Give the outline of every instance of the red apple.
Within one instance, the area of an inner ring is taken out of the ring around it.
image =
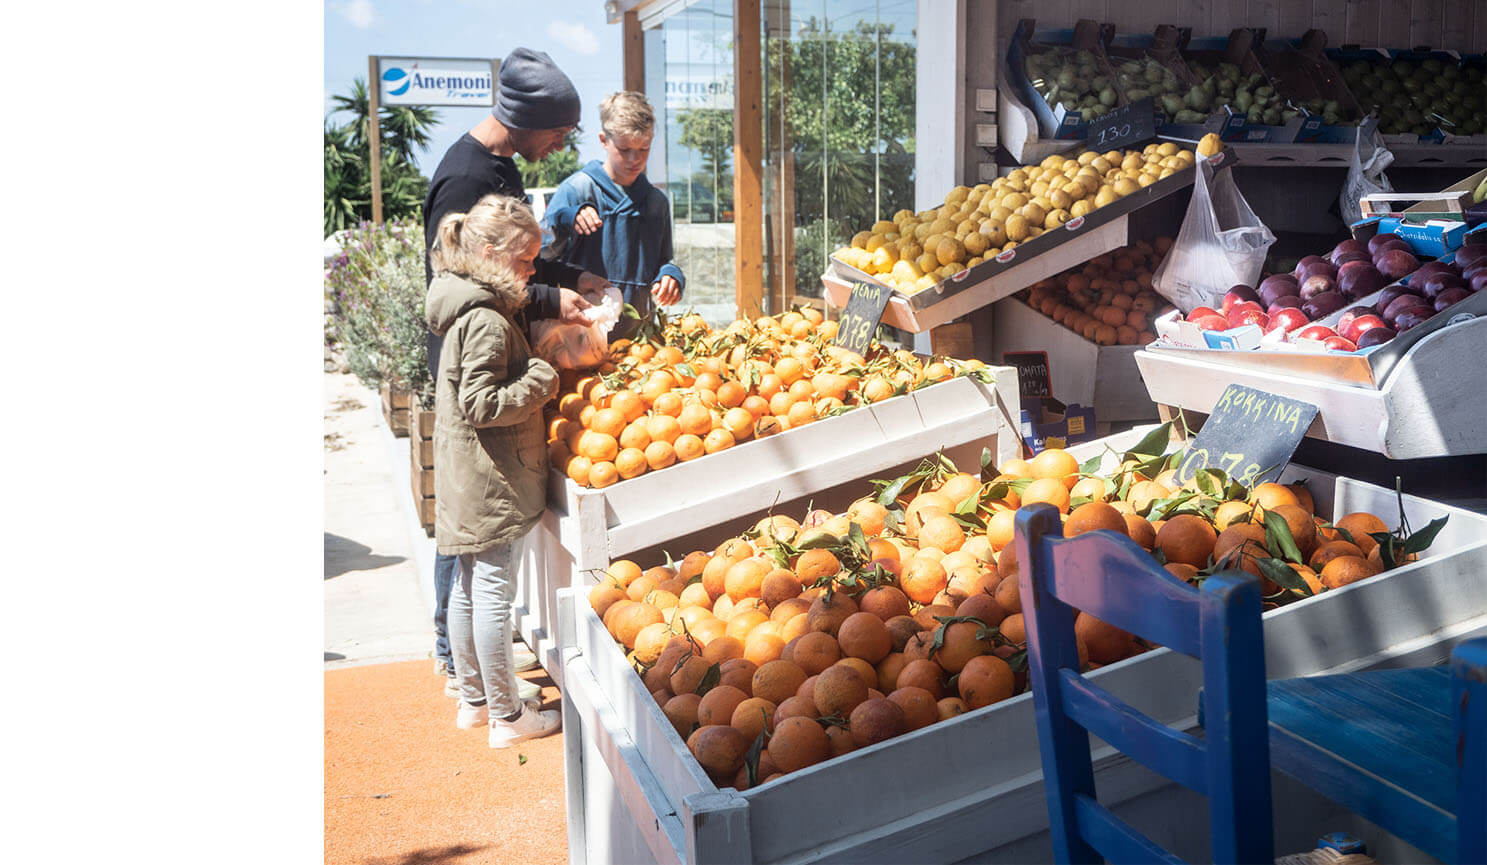
[[[1259,302],[1259,296],[1253,288],[1240,284],[1232,287],[1224,296],[1222,300],[1222,314],[1227,316],[1235,304],[1243,302]]]
[[[1323,342],[1326,349],[1350,352],[1357,351],[1358,347],[1353,341],[1341,336],[1327,337]]]
[[[1207,316],[1211,316],[1220,314],[1215,310],[1206,306],[1201,306],[1192,310],[1186,317],[1187,321],[1196,323],[1201,318]]]
[[[1266,331],[1280,329],[1285,333],[1308,324],[1309,320],[1301,310],[1296,308],[1281,308],[1269,314],[1269,324]]]
[[[1230,327],[1238,327],[1250,324],[1257,324],[1263,328],[1268,324],[1268,316],[1257,304],[1249,303],[1241,303],[1235,305],[1226,317]]]
[[[1230,325],[1228,321],[1224,316],[1215,313],[1203,316],[1193,322],[1201,329],[1208,331],[1223,331],[1229,329]]]
[[[1296,336],[1301,339],[1318,340],[1318,341],[1339,335],[1330,327],[1319,324],[1312,324],[1302,329]]]
[[[1356,316],[1346,323],[1340,321],[1339,325],[1342,336],[1356,343],[1364,332],[1375,327],[1383,327],[1387,326],[1382,318],[1372,313],[1364,313]]]

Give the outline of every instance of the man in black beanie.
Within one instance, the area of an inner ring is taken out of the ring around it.
[[[580,121],[580,100],[570,80],[545,53],[517,47],[500,64],[496,103],[489,115],[450,147],[435,170],[423,208],[426,248],[431,250],[439,221],[448,214],[466,212],[482,197],[492,193],[525,199],[524,185],[513,155],[536,163],[560,148],[566,136]],[[605,278],[561,262],[539,258],[534,262],[536,271],[526,287],[529,302],[522,315],[527,322],[557,318],[574,323],[588,324],[581,311],[591,305],[580,293],[601,292],[610,284]],[[447,629],[448,604],[457,557],[437,555],[435,566],[436,610],[436,666],[450,678],[446,693],[457,697]],[[428,363],[431,376],[436,376],[442,339],[428,333]],[[537,666],[535,655],[519,649],[515,657],[518,672]],[[520,699],[529,699],[536,687],[522,681],[527,692],[518,694]],[[426,253],[426,284],[432,281],[432,269]]]

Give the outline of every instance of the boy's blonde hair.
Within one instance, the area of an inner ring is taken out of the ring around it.
[[[435,274],[448,273],[486,283],[504,284],[518,281],[513,271],[481,254],[484,245],[489,244],[502,254],[511,255],[520,251],[523,245],[540,236],[540,229],[530,207],[516,198],[494,194],[483,196],[468,212],[447,214],[440,220],[433,248],[430,252],[430,263]]]
[[[599,107],[602,131],[611,138],[618,136],[652,136],[654,131],[655,119],[653,109],[642,93],[634,91],[619,91],[606,96],[601,102]]]

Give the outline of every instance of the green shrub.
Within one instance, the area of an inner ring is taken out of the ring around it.
[[[423,228],[416,220],[403,219],[377,226],[364,222],[342,234],[341,252],[326,263],[325,292],[334,309],[335,337],[345,350],[348,367],[362,382],[375,389],[384,382],[409,388],[425,409],[433,408],[433,385],[427,369],[427,333],[423,304],[425,292]]]

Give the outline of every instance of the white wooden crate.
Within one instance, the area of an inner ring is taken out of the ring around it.
[[[775,503],[790,502],[943,450],[990,448],[997,464],[1018,455],[1021,446],[1017,424],[1018,385],[1014,367],[991,367],[993,385],[960,377],[801,427],[597,490],[581,488],[554,470],[549,481],[549,509],[525,544],[514,612],[517,630],[559,685],[564,674],[557,641],[557,589],[587,583],[580,575],[602,573],[613,559],[767,510]]]
[[[1209,414],[1228,384],[1238,384],[1315,404],[1320,410],[1307,435],[1400,459],[1487,453],[1487,425],[1480,421],[1481,396],[1484,389],[1479,371],[1487,348],[1487,318],[1478,318],[1442,329],[1423,338],[1402,357],[1378,389],[1289,375],[1285,370],[1236,365],[1261,361],[1259,352],[1208,352],[1237,356],[1206,361],[1186,352],[1145,349],[1134,356],[1154,402]]]
[[[611,861],[620,851],[651,850],[654,861],[853,862],[954,861],[982,853],[1019,850],[1048,827],[1030,693],[805,769],[749,791],[719,790],[706,779],[578,590],[563,590],[566,622],[565,735],[576,741],[565,769],[570,791],[570,819],[579,842],[570,835],[570,862]],[[1405,512],[1417,527],[1442,514],[1452,515],[1428,558],[1393,572],[1271,611],[1265,618],[1267,674],[1272,678],[1369,668],[1407,657],[1413,660],[1443,658],[1455,642],[1487,629],[1487,517],[1406,495]],[[1155,718],[1183,729],[1193,725],[1202,672],[1194,659],[1159,649],[1096,671],[1100,684]],[[1391,516],[1397,510],[1392,491],[1292,466],[1286,480],[1311,477],[1319,512],[1364,509]],[[1117,805],[1166,787],[1166,781],[1095,742],[1101,799]],[[1084,460],[1109,445],[1117,450],[1137,442],[1144,429],[1073,448]],[[588,746],[590,741],[631,743],[627,748]]]

